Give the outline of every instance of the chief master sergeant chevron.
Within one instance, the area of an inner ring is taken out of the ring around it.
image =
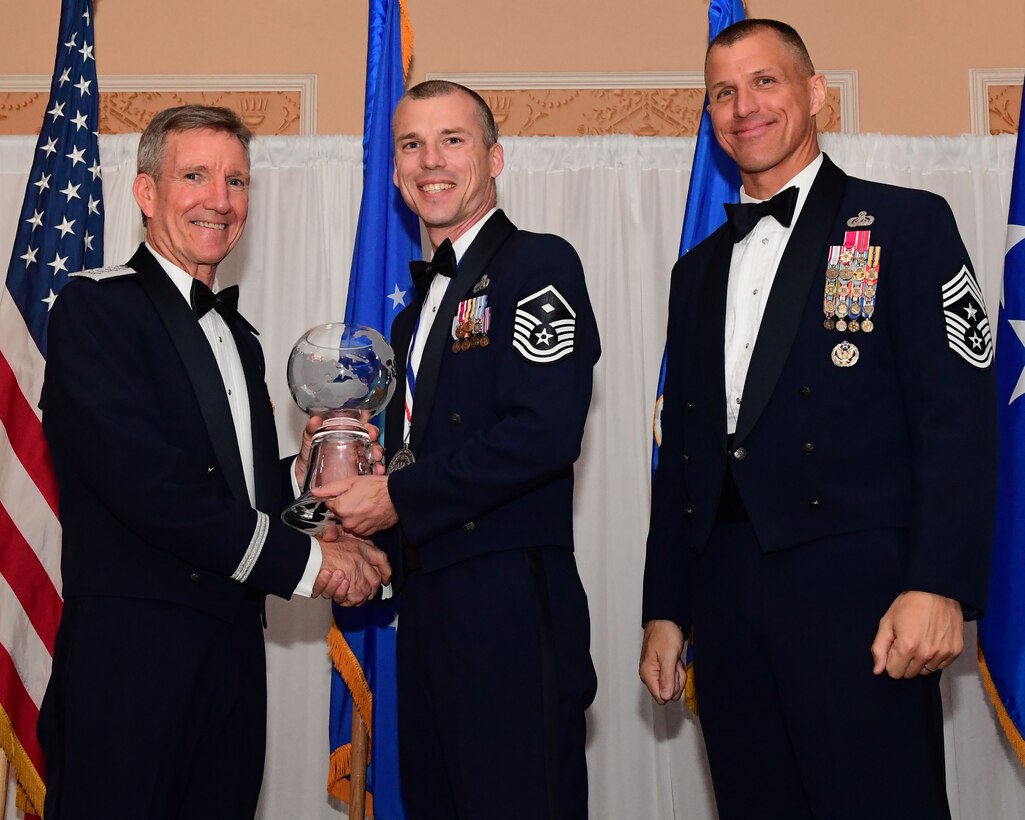
[[[796,31],[776,21],[748,20],[725,29],[708,48],[705,69],[713,131],[742,173],[741,205],[728,207],[729,221],[679,261],[672,276],[660,459],[654,482],[644,586],[641,676],[658,703],[680,697],[686,673],[681,660],[685,635],[694,642],[696,695],[721,819],[947,819],[939,676],[963,649],[963,616],[974,617],[985,607],[995,482],[996,408],[991,331],[975,276],[948,205],[936,195],[849,178],[818,150],[815,121],[827,91]]]
[[[496,206],[495,180],[505,163],[492,112],[477,94],[452,82],[428,81],[409,90],[394,114],[395,181],[408,205],[421,217],[435,252],[431,265],[413,268],[417,298],[394,320],[392,343],[399,361],[406,361],[397,392],[406,402],[392,401],[384,427],[391,474],[355,478],[324,491],[338,496],[330,504],[347,529],[390,543],[392,563],[404,545],[397,651],[401,780],[410,818],[584,818],[587,813],[584,712],[594,697],[596,682],[590,657],[587,602],[574,564],[572,523],[573,473],[591,395],[592,369],[599,356],[599,341],[579,259],[564,239],[518,230]]]

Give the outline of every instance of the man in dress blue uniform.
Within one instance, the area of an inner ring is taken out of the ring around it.
[[[421,217],[435,253],[431,264],[414,265],[416,297],[394,321],[392,342],[398,362],[406,362],[397,393],[406,399],[389,406],[385,431],[390,473],[385,477],[358,477],[324,489],[345,529],[390,543],[393,562],[401,555],[403,579],[398,647],[400,764],[405,804],[410,818],[584,818],[587,813],[584,712],[594,698],[596,681],[590,657],[587,603],[574,562],[572,528],[573,466],[579,450],[600,345],[579,259],[564,239],[517,230],[496,205],[495,181],[505,162],[492,113],[477,94],[452,82],[428,81],[409,90],[394,114],[395,181],[408,205]]]
[[[237,312],[237,287],[213,294],[216,267],[240,239],[248,213],[250,133],[235,113],[222,108],[187,106],[158,113],[141,138],[134,193],[146,226],[146,240],[127,265],[83,272],[63,289],[50,314],[47,363],[41,401],[43,424],[59,482],[64,608],[38,729],[47,764],[46,818],[253,818],[263,773],[266,705],[263,611],[265,595],[326,595],[351,606],[371,596],[390,573],[385,556],[371,545],[329,534],[322,544],[281,524],[278,514],[305,473],[312,419],[298,460],[280,461],[261,351],[253,329]]]
[[[849,178],[818,150],[814,117],[825,102],[826,86],[794,29],[776,21],[747,20],[724,30],[708,48],[705,73],[715,137],[742,170],[741,205],[728,207],[728,222],[678,262],[672,278],[660,460],[654,483],[644,587],[641,677],[659,704],[680,697],[687,675],[681,659],[686,637],[694,643],[697,698],[721,818],[947,818],[939,676],[963,649],[963,618],[977,616],[985,604],[995,476],[995,393],[991,331],[979,287],[948,205],[935,195]]]

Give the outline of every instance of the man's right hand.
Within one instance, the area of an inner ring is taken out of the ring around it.
[[[360,605],[376,595],[382,583],[389,583],[391,579],[391,569],[385,554],[371,543],[331,529],[318,539],[322,552],[322,566],[313,587],[312,597],[331,598],[341,606],[353,606]]]
[[[687,674],[683,659],[684,637],[681,629],[675,622],[668,620],[651,620],[645,625],[639,669],[640,677],[657,703],[661,705],[670,700],[678,701],[684,693]]]

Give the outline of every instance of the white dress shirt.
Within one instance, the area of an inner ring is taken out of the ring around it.
[[[768,297],[782,256],[822,162],[821,152],[810,164],[780,188],[781,192],[792,185],[798,188],[798,196],[790,227],[785,227],[772,217],[763,218],[744,239],[734,244],[731,259],[727,292],[724,342],[727,434],[735,434],[748,370]],[[751,203],[760,201],[750,196],[741,187],[740,202]]]
[[[209,343],[222,378],[232,418],[250,503],[255,510],[255,481],[251,418],[247,384],[239,353],[231,330],[217,311],[209,310],[198,322]],[[232,578],[243,583],[258,559],[268,533],[269,517],[257,509],[257,525],[250,543]],[[190,306],[193,277],[160,255],[147,242],[146,246]],[[309,598],[322,562],[322,552],[318,542],[311,537],[311,553],[302,577],[294,593]]]
[[[425,346],[442,300],[451,280],[448,276],[438,275],[432,281],[427,295],[422,306],[418,325],[409,355],[409,361],[414,375],[418,373]],[[479,220],[457,239],[452,244],[457,264],[485,224],[497,210],[496,206],[490,210]],[[405,397],[406,407],[404,430],[404,442],[408,445],[413,403],[413,393],[407,380]]]

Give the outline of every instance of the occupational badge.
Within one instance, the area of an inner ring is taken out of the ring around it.
[[[472,292],[476,294],[485,289],[490,285],[490,278],[485,273],[480,280],[474,285]]]
[[[854,366],[858,362],[860,353],[856,345],[848,341],[842,341],[833,348],[831,355],[832,361],[837,367],[845,368]]]
[[[573,353],[575,332],[575,312],[567,301],[552,284],[518,301],[514,320],[513,347],[528,361],[542,364],[553,363]]]
[[[856,216],[848,219],[846,224],[850,227],[854,228],[859,227],[868,227],[874,223],[875,217],[869,214],[865,211],[860,211]]]
[[[982,370],[989,367],[994,360],[994,349],[991,330],[981,290],[973,274],[965,264],[958,273],[942,286],[943,309],[949,348],[971,365]]]

